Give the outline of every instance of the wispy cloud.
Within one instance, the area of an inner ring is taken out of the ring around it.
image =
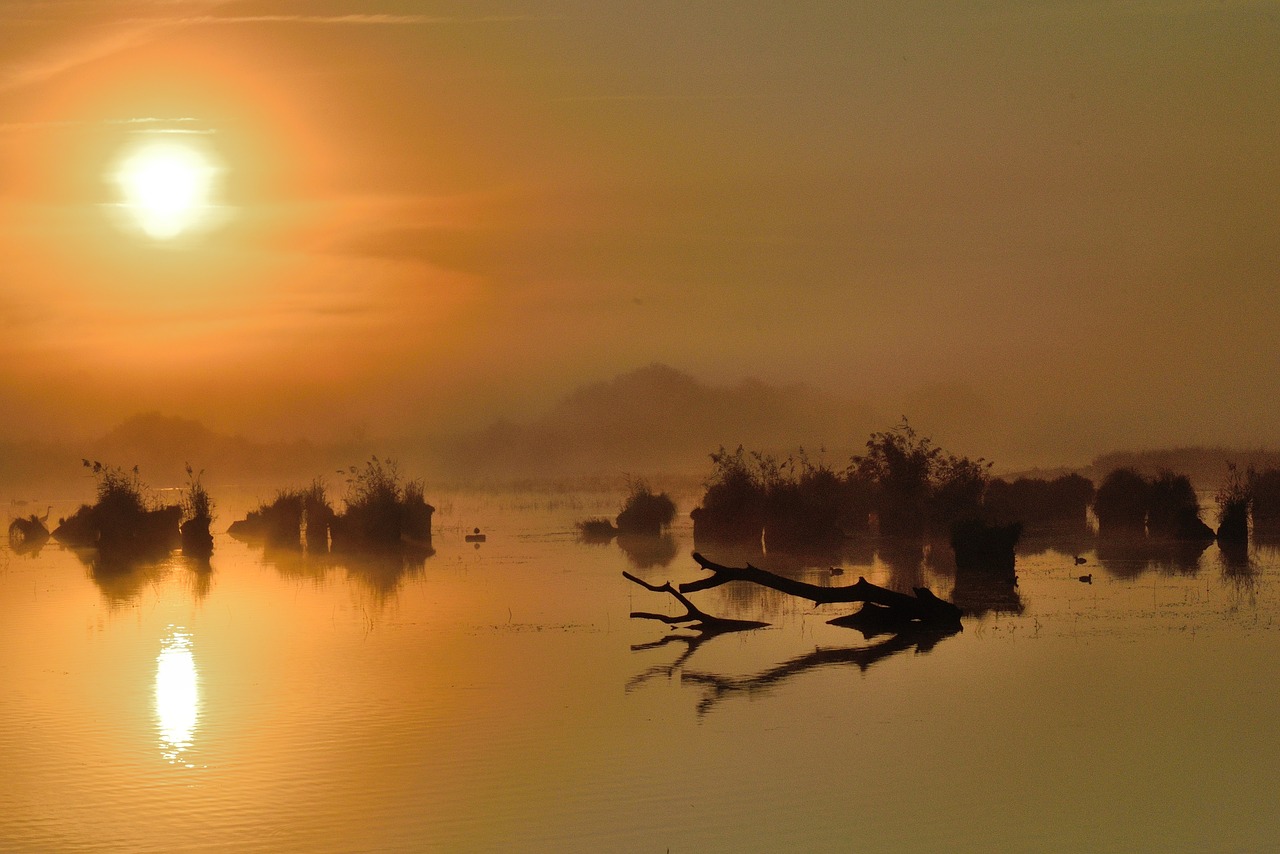
[[[146,43],[162,25],[154,22],[149,24],[117,29],[97,37],[31,60],[11,64],[0,70],[0,91],[19,89],[39,83],[86,64]]]
[[[148,43],[176,29],[224,25],[248,25],[381,26],[423,26],[504,24],[545,19],[535,15],[503,15],[447,16],[411,14],[358,13],[334,15],[285,14],[221,15],[214,13],[229,0],[168,0],[164,2],[127,4],[129,14],[85,24],[87,28],[82,37],[32,57],[0,63],[0,93],[35,85],[89,63]],[[0,10],[0,26],[54,20],[69,7],[63,5],[26,3]],[[73,0],[72,5],[101,12],[103,4],[82,4]]]
[[[131,133],[169,133],[208,134],[216,132],[208,127],[201,128],[188,126],[200,122],[195,117],[133,117],[92,121],[56,121],[0,123],[0,135],[7,135],[53,128],[76,128],[92,126],[121,127]]]
[[[1017,8],[1019,13],[1043,17],[1070,18],[1167,17],[1177,15],[1222,14],[1251,8],[1274,9],[1276,0],[1079,0],[1074,2],[1056,4],[1026,5]]]
[[[769,96],[762,94],[745,94],[735,93],[713,94],[681,93],[646,94],[634,93],[629,94],[619,93],[617,94],[592,94],[560,96],[549,100],[557,102],[611,102],[632,103],[655,102],[709,102],[766,100]]]
[[[371,25],[375,26],[504,23],[541,20],[546,20],[534,15],[452,16],[379,14],[315,15],[298,14],[281,15],[203,15],[169,19],[165,23],[170,26],[196,26],[205,25],[271,23],[324,25]]]

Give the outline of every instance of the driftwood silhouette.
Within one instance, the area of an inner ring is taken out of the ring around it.
[[[707,614],[699,609],[669,582],[659,585],[651,584],[624,570],[623,575],[629,580],[651,591],[669,593],[687,609],[685,614],[673,616],[647,612],[631,612],[630,617],[641,619],[651,619],[667,623],[674,628],[692,629],[707,637],[730,632],[741,631],[764,627],[769,624],[763,622],[720,618]]]
[[[649,612],[631,612],[631,618],[658,620],[676,628],[692,630],[706,636],[765,627],[767,623],[718,617],[702,612],[685,594],[713,588],[734,581],[752,583],[820,604],[862,602],[861,611],[829,620],[832,625],[861,629],[868,637],[884,633],[894,633],[920,627],[959,631],[961,611],[957,606],[936,596],[926,588],[914,588],[914,596],[887,589],[868,582],[862,577],[853,585],[830,587],[814,585],[777,575],[748,564],[744,567],[728,567],[712,562],[695,551],[693,558],[704,569],[712,573],[709,577],[675,586],[669,581],[661,585],[651,584],[624,570],[623,577],[651,591],[669,594],[685,607],[686,613],[674,616]]]
[[[680,682],[697,685],[709,692],[698,705],[698,714],[704,714],[722,698],[731,694],[761,692],[809,670],[836,665],[854,665],[863,671],[887,657],[913,649],[925,654],[940,640],[961,630],[960,609],[923,588],[915,588],[914,596],[883,588],[860,577],[856,584],[827,588],[798,581],[751,566],[729,567],[712,562],[695,551],[693,558],[711,576],[676,586],[670,582],[654,585],[624,571],[625,578],[651,591],[670,595],[685,608],[685,614],[671,615],[633,611],[631,618],[650,619],[696,633],[671,634],[655,642],[633,646],[632,651],[653,649],[670,644],[684,644],[685,648],[673,661],[647,668],[626,683],[628,692],[653,679],[679,676]],[[890,637],[865,647],[821,647],[749,676],[738,677],[687,669],[688,662],[702,645],[718,635],[764,627],[767,623],[716,617],[700,610],[686,594],[716,587],[734,581],[752,583],[818,603],[863,603],[861,611],[830,620],[830,624],[860,629],[868,640],[885,633]]]
[[[860,577],[855,584],[842,586],[818,586],[777,575],[748,564],[744,567],[728,567],[712,562],[696,551],[692,557],[702,568],[712,573],[710,577],[679,585],[678,592],[685,594],[713,588],[732,581],[753,583],[819,604],[864,602],[863,614],[867,620],[888,624],[917,622],[939,626],[960,626],[961,611],[957,606],[936,596],[926,588],[913,588],[914,596],[878,586]],[[860,626],[851,616],[839,619],[838,624]]]

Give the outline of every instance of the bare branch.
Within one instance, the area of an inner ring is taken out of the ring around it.
[[[814,585],[777,575],[750,565],[740,568],[720,565],[695,552],[692,557],[703,568],[713,574],[709,577],[680,585],[679,592],[690,593],[712,588],[734,581],[753,583],[820,604],[859,602],[869,603],[891,609],[901,618],[935,624],[958,625],[962,613],[955,605],[939,598],[925,588],[915,588],[912,596],[872,584],[861,577],[852,585],[830,587]]]
[[[629,615],[634,618],[651,619],[668,623],[674,627],[687,628],[706,634],[715,634],[759,628],[769,625],[763,622],[720,618],[707,614],[699,609],[669,582],[659,585],[651,584],[625,571],[622,574],[629,580],[651,591],[668,593],[686,608],[686,614],[677,616],[662,615],[648,612],[633,612]]]

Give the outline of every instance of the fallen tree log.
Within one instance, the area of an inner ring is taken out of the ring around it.
[[[856,584],[831,587],[814,585],[777,575],[748,564],[744,567],[728,567],[712,562],[696,551],[692,557],[704,569],[712,573],[710,577],[679,585],[678,593],[685,594],[713,588],[734,581],[752,583],[819,604],[860,602],[888,610],[884,613],[900,623],[916,621],[933,626],[960,626],[961,610],[952,603],[938,597],[926,588],[913,588],[914,596],[884,588],[868,582],[861,576]]]
[[[701,611],[668,581],[662,585],[651,584],[624,570],[623,575],[629,580],[653,592],[664,592],[671,595],[686,608],[686,614],[673,616],[646,612],[630,612],[630,618],[649,619],[665,622],[675,628],[689,629],[700,632],[705,636],[737,631],[743,631],[768,626],[765,622],[719,618]]]

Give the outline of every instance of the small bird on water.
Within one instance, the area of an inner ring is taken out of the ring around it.
[[[1088,575],[1083,575],[1079,577],[1079,581],[1083,583],[1092,584],[1092,574],[1086,574]]]
[[[1084,557],[1079,556],[1075,556],[1074,559],[1075,565],[1082,565],[1088,562]]]

